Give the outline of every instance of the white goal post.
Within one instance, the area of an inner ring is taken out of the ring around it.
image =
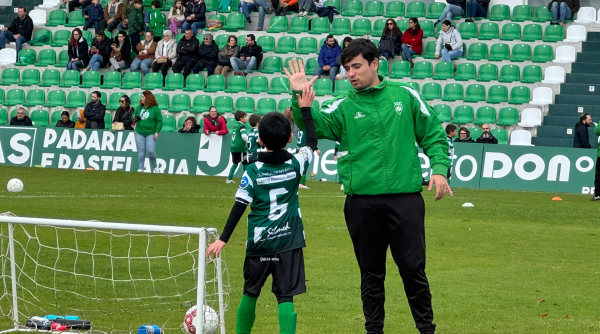
[[[32,330],[25,327],[26,320],[35,316],[75,316],[91,322],[91,331],[120,334],[135,333],[140,325],[157,325],[170,334],[181,330],[186,311],[194,305],[199,305],[198,323],[202,324],[202,305],[210,306],[218,314],[218,333],[225,334],[225,312],[228,306],[229,284],[227,268],[221,257],[207,258],[205,254],[208,245],[219,237],[216,229],[187,227],[18,217],[0,213],[0,280],[4,286],[0,288],[0,333]],[[205,334],[203,325],[198,325],[195,334]]]

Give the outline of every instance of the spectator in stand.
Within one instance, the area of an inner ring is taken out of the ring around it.
[[[213,75],[217,64],[218,55],[219,51],[218,47],[213,39],[213,35],[209,33],[205,33],[203,43],[199,45],[198,55],[198,59],[196,64],[193,69],[193,73],[198,73],[206,67],[208,76]]]
[[[339,67],[339,72],[336,77],[336,80],[344,79],[348,78],[346,76],[345,70],[343,66],[341,66],[341,54],[340,56],[336,58],[336,63]],[[348,36],[343,39],[342,48],[342,52],[348,45],[352,40],[352,38]]]
[[[142,93],[139,104],[133,114],[133,119],[136,123],[135,132],[135,137],[138,156],[138,172],[143,172],[145,168],[145,155],[147,154],[150,161],[151,170],[155,173],[161,173],[157,167],[156,158],[156,145],[155,143],[162,128],[163,122],[162,117],[162,113],[154,96],[150,91],[147,90]]]
[[[85,117],[83,114],[84,110],[82,109],[76,112],[76,116],[78,120],[75,124],[75,129],[84,129],[87,121]]]
[[[476,17],[486,18],[487,14],[488,7],[490,0],[467,0],[466,5],[466,14],[467,18],[464,22],[474,22]]]
[[[111,51],[111,41],[107,38],[103,30],[98,30],[96,33],[96,38],[92,41],[92,45],[90,48],[90,55],[91,59],[85,71],[93,70],[97,72],[100,67],[105,67],[108,63]]]
[[[447,4],[445,8],[438,19],[433,23],[435,28],[441,22],[445,20],[449,21],[452,20],[453,16],[462,16],[465,12],[466,4],[466,0],[446,0]]]
[[[322,46],[319,53],[318,60],[319,67],[314,70],[314,76],[320,77],[323,72],[328,72],[332,82],[335,82],[335,78],[339,70],[339,67],[336,61],[337,58],[341,56],[341,49],[334,37],[334,36],[330,34],[326,38],[326,40]]]
[[[550,24],[553,25],[560,24],[561,26],[564,25],[564,20],[568,20],[572,19],[573,15],[579,11],[580,5],[580,0],[552,0],[548,5],[548,9],[552,15],[552,20]]]
[[[150,14],[150,20],[149,27],[153,34],[154,38],[154,42],[158,43],[165,27],[165,19],[160,9],[161,5],[160,1],[154,0],[152,3],[152,11]]]
[[[75,10],[75,6],[76,7],[86,8],[91,2],[91,0],[64,0],[64,4],[68,4],[68,11],[69,13]]]
[[[222,115],[218,114],[216,107],[212,106],[209,109],[209,114],[204,116],[204,121],[203,132],[207,135],[213,134],[220,135],[225,135],[229,133],[227,126],[226,120]]]
[[[137,46],[140,41],[140,36],[144,35],[144,20],[142,0],[134,0],[134,6],[130,8],[128,17],[127,30],[127,34],[129,35],[131,44],[132,46]],[[137,49],[134,47],[132,48],[137,54]]]
[[[4,48],[6,41],[12,42],[16,42],[16,48],[17,54],[20,52],[24,43],[28,43],[31,39],[33,31],[33,22],[31,18],[26,14],[26,9],[23,7],[19,7],[17,13],[18,17],[13,20],[8,28],[4,27],[0,35],[0,49]]]
[[[231,57],[237,57],[239,53],[240,49],[239,45],[237,45],[237,37],[234,35],[230,35],[228,38],[228,43],[219,51],[218,56],[217,66],[214,73],[225,76],[229,70],[231,70]]]
[[[133,130],[132,123],[133,123],[132,116],[135,109],[130,105],[132,100],[126,95],[121,96],[119,103],[121,103],[119,107],[115,112],[113,120],[113,125],[120,123],[122,123],[125,130]]]
[[[449,146],[448,155],[449,159],[450,157],[451,164],[449,169],[448,170],[446,179],[447,178],[448,182],[450,181],[452,165],[453,161],[454,154],[454,150],[453,139],[456,135],[457,126],[453,124],[447,124],[445,130],[445,131],[447,135],[446,141],[447,140]]]
[[[179,129],[178,133],[199,133],[200,131],[200,127],[197,123],[195,118],[193,117],[187,117],[185,121],[184,120],[183,128]]]
[[[394,19],[388,19],[385,26],[378,46],[380,53],[386,60],[390,58],[394,58],[394,55],[400,53],[400,49],[402,42],[402,34],[399,28],[396,23]]]
[[[445,20],[442,24],[443,29],[440,33],[436,45],[435,57],[438,59],[441,57],[443,61],[447,62],[451,62],[451,60],[456,58],[462,56],[463,52],[462,50],[463,44],[462,38],[458,30],[454,28],[449,20]]]
[[[197,31],[204,28],[206,24],[205,20],[206,6],[205,2],[202,0],[191,0],[186,4],[185,15],[185,22],[183,23],[181,28],[182,32],[191,29],[194,37],[197,35]]]
[[[580,116],[580,122],[576,123],[575,127],[573,145],[574,148],[591,148],[589,140],[588,128],[592,125],[592,119],[590,113],[585,113]]]
[[[121,22],[123,13],[123,6],[120,0],[111,0],[106,6],[103,13],[104,19],[100,22],[99,29],[102,30],[106,30],[111,33],[115,29],[116,29]]]
[[[67,70],[78,70],[79,68],[83,68],[87,66],[90,59],[88,54],[89,50],[87,41],[82,37],[82,32],[79,28],[75,28],[72,32],[72,35],[68,42],[68,49],[69,61],[67,65]]]
[[[298,11],[298,0],[281,0],[281,2],[279,8],[278,7],[276,11],[275,10],[276,16],[285,16],[289,10],[294,11]]]
[[[475,143],[475,142],[470,136],[470,131],[465,127],[460,127],[458,135],[460,136],[454,141],[456,142],[471,143]]]
[[[246,37],[246,45],[240,49],[239,57],[231,57],[231,65],[234,71],[234,75],[241,75],[245,76],[250,73],[254,70],[258,68],[261,61],[263,57],[263,51],[262,47],[256,44],[255,40],[255,36],[252,34],[248,34]],[[245,71],[241,71],[242,68]]]
[[[122,22],[118,24],[117,29],[120,31],[126,31],[128,28],[128,18],[130,11],[130,10],[134,5],[134,0],[124,0],[122,4]]]
[[[58,120],[56,124],[55,123],[55,127],[70,128],[74,128],[76,124],[75,122],[70,119],[70,115],[68,111],[63,111],[61,114],[61,120]]]
[[[486,123],[482,125],[482,131],[483,131],[480,137],[476,139],[476,143],[493,144],[498,144],[498,140],[490,133],[491,129],[490,125]]]
[[[130,55],[131,51],[131,46],[128,35],[124,31],[120,31],[115,38],[115,39],[111,46],[111,55],[109,61],[111,65],[110,70],[121,72],[121,70],[129,67],[131,63]],[[121,55],[118,58],[117,55]]]
[[[165,30],[163,33],[163,39],[159,41],[157,45],[155,54],[155,58],[152,64],[152,72],[161,72],[163,77],[163,86],[164,86],[167,73],[168,69],[173,66],[177,59],[177,46],[176,42],[172,37],[172,32],[169,30]]]
[[[101,93],[98,91],[94,91],[91,96],[91,100],[86,106],[84,110],[84,115],[86,118],[86,122],[85,129],[105,129],[105,123],[104,119],[106,112],[106,106],[102,104],[101,99]]]
[[[412,55],[420,55],[422,51],[422,47],[423,31],[420,26],[416,17],[409,18],[409,28],[405,30],[405,31],[402,37],[401,54],[403,59],[409,61],[409,62],[413,68],[414,64],[412,60]]]
[[[130,71],[137,71],[141,69],[141,71],[144,76],[149,73],[152,66],[153,61],[154,61],[157,44],[154,40],[153,31],[145,32],[145,40],[140,42],[137,46],[138,54],[132,62],[130,67]]]
[[[193,35],[192,28],[185,30],[185,35],[179,42],[177,46],[177,60],[173,66],[172,69],[174,73],[182,73],[186,79],[192,70],[195,65],[197,61],[197,55],[199,47],[199,42],[197,38]]]
[[[185,20],[185,9],[181,0],[177,0],[172,7],[169,12],[168,18],[170,23],[169,29],[173,34],[177,34],[179,30],[177,29],[182,26],[182,25]]]
[[[12,117],[10,121],[9,125],[14,126],[33,126],[32,120],[26,115],[26,111],[23,107],[19,107],[17,111],[17,112],[16,116]]]
[[[271,14],[274,10],[274,7],[270,6],[266,1],[262,0],[240,0],[238,3],[238,12],[243,13],[248,23],[252,23],[250,16],[250,12],[256,10],[259,12],[259,21],[257,25],[257,31],[262,31],[264,24],[265,13]]]
[[[324,6],[324,0],[314,0],[314,7],[312,3],[309,8],[312,8],[307,11],[313,11],[314,9],[319,17],[328,17],[331,24],[335,16],[340,14],[338,10],[333,6]],[[302,11],[301,16],[307,16],[306,8],[312,0],[299,0],[300,6]]]
[[[82,30],[86,30],[93,26],[95,29],[95,31],[99,31],[100,21],[104,19],[104,11],[100,3],[100,0],[92,0],[91,4],[83,9],[83,15],[86,20]]]

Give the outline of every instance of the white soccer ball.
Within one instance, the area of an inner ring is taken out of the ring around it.
[[[217,313],[209,306],[205,305],[203,306],[204,320],[203,328],[204,330],[204,334],[214,334],[217,332],[219,320]],[[197,306],[192,306],[186,313],[183,324],[184,331],[189,334],[195,334],[198,332],[196,330],[199,326],[200,320],[197,316]]]
[[[16,178],[12,178],[14,179],[9,180],[7,184],[7,188],[8,192],[13,192],[17,193],[22,191],[23,189],[23,182],[20,180]]]

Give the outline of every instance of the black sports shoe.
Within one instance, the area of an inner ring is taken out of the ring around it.
[[[464,21],[467,22],[474,22],[474,19],[472,18],[468,18]]]
[[[440,20],[436,20],[434,23],[434,27],[435,29],[440,22]]]
[[[246,18],[247,23],[252,23],[251,19],[249,16],[247,17]]]

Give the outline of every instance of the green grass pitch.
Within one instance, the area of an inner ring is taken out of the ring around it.
[[[600,332],[599,303],[600,277],[600,208],[582,195],[456,189],[455,195],[434,203],[433,192],[423,192],[426,203],[427,272],[431,286],[437,333],[448,334],[493,333],[559,333],[572,334]],[[211,227],[222,229],[229,213],[237,185],[225,184],[223,177],[207,177],[9,167],[1,166],[0,171],[0,212],[10,211],[19,216]],[[298,316],[298,333],[364,333],[358,270],[343,217],[344,197],[337,183],[308,182],[309,190],[300,190],[300,201],[308,244],[305,250],[307,293],[294,299]],[[416,333],[396,266],[388,255],[388,273],[386,283],[386,333]],[[230,304],[226,317],[228,333],[235,333],[235,313],[242,293],[245,225],[242,220],[225,250],[224,258],[228,267],[231,286]],[[254,333],[278,333],[276,300],[270,292],[270,281],[259,299]],[[20,178],[25,184],[24,193],[12,194],[6,191],[5,184],[12,177]],[[475,208],[461,208],[464,202],[472,202]],[[553,196],[560,196],[563,201],[551,201]]]

